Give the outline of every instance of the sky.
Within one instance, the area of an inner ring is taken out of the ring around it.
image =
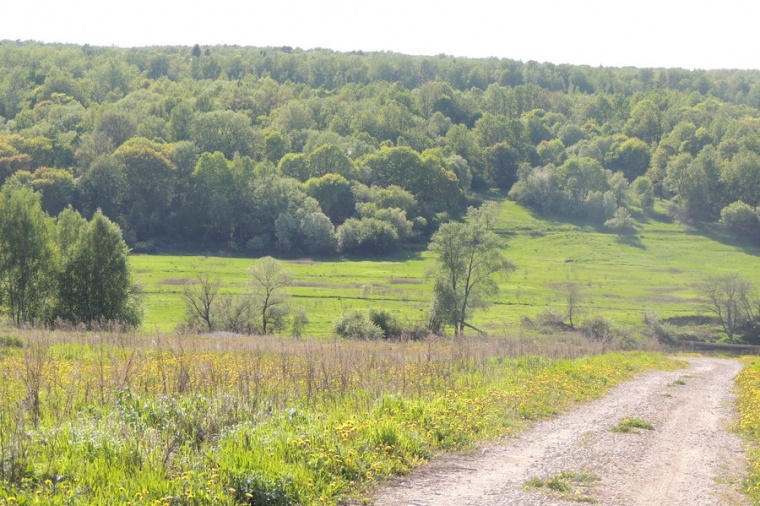
[[[389,51],[418,55],[446,54],[461,57],[496,57],[516,60],[612,67],[675,67],[689,69],[760,69],[760,31],[757,27],[760,3],[753,0],[640,0],[629,2],[605,0],[386,0],[371,2],[360,0],[215,0],[207,3],[188,0],[135,0],[114,2],[99,0],[9,0],[0,13],[0,40],[24,40],[126,47],[161,45],[194,45],[288,46],[306,49],[318,47],[342,51]]]

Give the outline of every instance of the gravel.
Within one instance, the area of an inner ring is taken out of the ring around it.
[[[652,371],[615,388],[606,396],[556,418],[538,423],[518,436],[468,454],[447,454],[409,475],[396,479],[374,496],[376,506],[406,505],[427,506],[557,505],[578,504],[577,499],[584,497],[590,502],[606,505],[748,505],[740,490],[746,463],[743,440],[730,430],[734,415],[733,380],[742,367],[738,361],[713,358],[688,358],[690,368],[672,372]],[[564,496],[546,489],[526,490],[525,483],[532,478],[550,478],[564,471],[584,473],[599,480],[573,488]],[[610,430],[627,417],[638,418],[653,424],[655,429],[626,433]],[[572,500],[575,489],[579,495]]]

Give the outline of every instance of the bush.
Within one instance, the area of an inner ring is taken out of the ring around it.
[[[369,318],[370,322],[379,327],[383,332],[385,339],[391,339],[400,338],[402,331],[402,329],[395,317],[388,311],[383,309],[371,309],[369,312]]]
[[[611,231],[618,234],[627,234],[635,232],[635,223],[628,210],[622,207],[619,207],[615,212],[613,217],[604,222],[604,226]]]
[[[400,243],[398,232],[392,224],[373,218],[363,218],[359,220],[352,217],[342,224],[337,230],[338,248],[341,253],[349,253],[380,254],[398,251]]]
[[[608,342],[612,340],[614,336],[613,327],[613,322],[605,317],[595,316],[583,322],[582,330],[586,336],[595,341]]]
[[[741,201],[737,201],[721,209],[719,222],[739,238],[749,236],[756,238],[760,229],[760,220],[754,210],[747,204]]]
[[[335,323],[334,330],[337,335],[344,338],[367,339],[381,339],[385,337],[383,329],[371,321],[362,312],[355,311],[341,316],[339,320]]]
[[[647,327],[649,336],[655,339],[661,343],[670,345],[675,344],[677,340],[675,327],[668,323],[663,322],[656,313],[646,313],[644,316],[644,322]]]

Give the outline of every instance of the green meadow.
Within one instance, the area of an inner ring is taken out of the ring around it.
[[[699,285],[706,276],[738,272],[756,285],[760,280],[757,269],[758,249],[725,241],[706,231],[689,228],[660,214],[655,218],[639,217],[636,235],[618,236],[584,224],[543,218],[511,201],[504,200],[497,230],[506,240],[506,255],[518,268],[510,277],[502,280],[498,298],[488,310],[477,313],[471,323],[491,333],[514,332],[524,317],[532,318],[544,312],[563,313],[564,305],[559,284],[572,282],[582,286],[581,317],[603,316],[624,324],[639,324],[645,311],[654,311],[663,318],[701,314],[706,312],[699,296]],[[433,284],[425,275],[434,258],[425,250],[371,260],[332,259],[326,260],[298,259],[282,260],[296,277],[291,290],[294,306],[303,306],[309,317],[308,335],[329,336],[333,323],[340,314],[353,309],[386,308],[408,326],[424,325]],[[222,282],[225,291],[238,292],[246,290],[246,271],[257,259],[227,257],[210,253],[205,256],[135,255],[130,258],[136,277],[146,291],[144,331],[171,331],[183,317],[182,291],[184,283],[191,282],[206,271]]]

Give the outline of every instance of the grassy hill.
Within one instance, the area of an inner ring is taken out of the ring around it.
[[[754,283],[760,283],[760,274],[757,270],[759,250],[722,241],[660,215],[654,219],[639,217],[636,235],[619,237],[584,224],[543,218],[512,202],[504,200],[498,230],[507,240],[506,255],[517,265],[517,271],[502,283],[499,297],[488,311],[478,313],[472,323],[493,333],[514,332],[523,317],[534,317],[544,312],[563,313],[564,305],[558,283],[573,282],[581,286],[584,296],[581,317],[603,316],[625,324],[639,324],[645,311],[656,311],[662,318],[692,315],[705,312],[699,297],[699,285],[706,276],[738,272]],[[297,280],[292,289],[294,304],[305,307],[311,322],[306,332],[316,335],[329,335],[333,320],[347,310],[380,307],[388,309],[409,325],[424,323],[433,283],[425,278],[425,272],[432,262],[432,256],[424,251],[403,254],[388,258],[361,261],[343,260],[314,261],[306,259],[285,261]],[[145,329],[171,330],[182,317],[181,285],[206,271],[221,280],[226,290],[241,291],[245,289],[245,271],[256,260],[215,256],[140,256],[130,257],[136,275],[147,291]]]

